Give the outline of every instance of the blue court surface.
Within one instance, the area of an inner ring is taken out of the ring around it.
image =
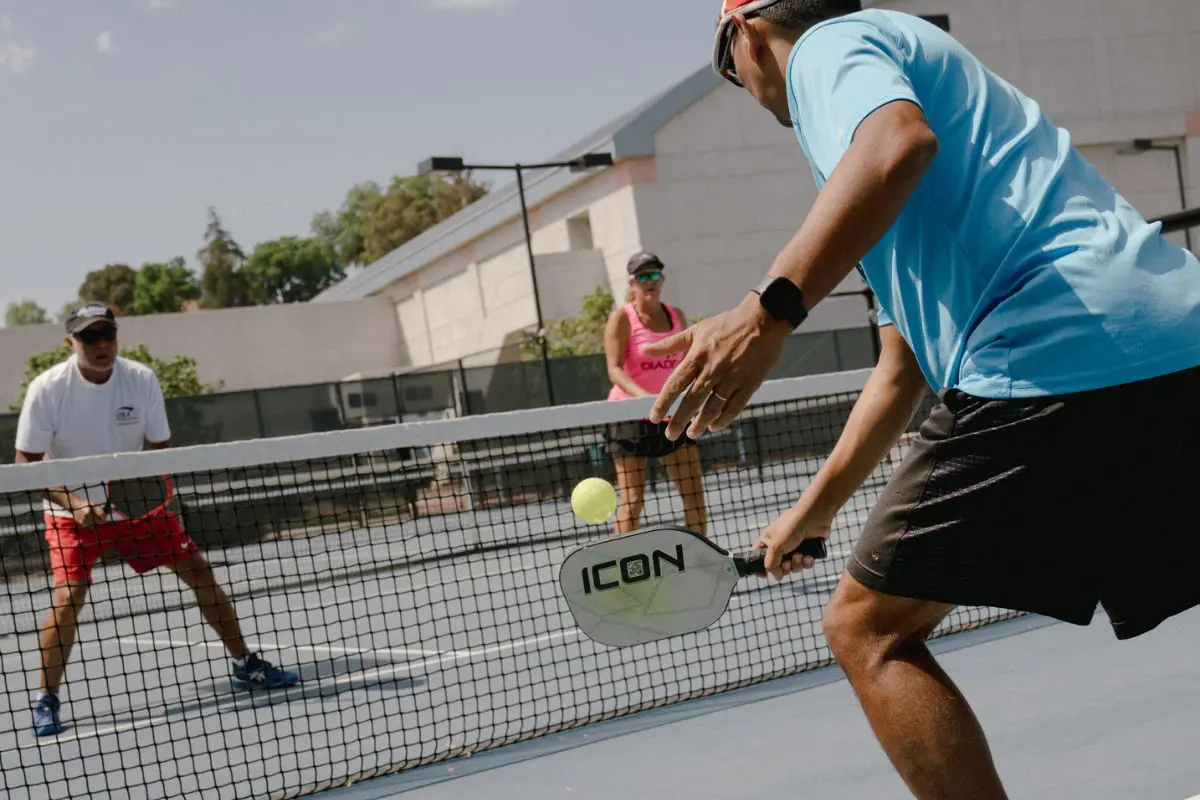
[[[550,737],[320,795],[327,800],[378,800],[401,796],[408,800],[571,798],[581,800],[621,797],[709,800],[793,797],[868,800],[911,798],[875,741],[850,688],[836,668],[826,669]],[[1196,609],[1131,642],[1116,642],[1102,614],[1086,629],[1036,617],[1023,617],[935,641],[933,649],[980,716],[1010,796],[1015,799],[1196,800],[1200,795],[1200,680],[1200,609]]]

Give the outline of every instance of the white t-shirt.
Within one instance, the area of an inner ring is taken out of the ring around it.
[[[153,370],[138,362],[118,356],[111,377],[103,384],[94,384],[82,377],[73,356],[38,375],[28,387],[18,422],[15,449],[28,453],[43,453],[46,460],[105,455],[141,450],[146,441],[158,443],[169,440],[170,432],[161,386]],[[104,501],[103,486],[88,486],[85,494],[94,502]],[[47,502],[46,509],[58,515],[70,516],[65,510]],[[78,487],[67,487],[80,493]]]

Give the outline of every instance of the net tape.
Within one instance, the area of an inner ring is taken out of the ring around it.
[[[590,474],[616,478],[607,440],[610,425],[644,418],[653,400],[642,398],[379,428],[0,468],[0,542],[23,542],[3,560],[7,610],[0,618],[5,713],[0,728],[0,773],[7,797],[168,797],[180,795],[292,797],[827,665],[832,661],[820,631],[820,615],[862,522],[904,448],[903,442],[839,515],[830,542],[831,558],[812,572],[784,583],[749,581],[737,589],[727,614],[709,630],[624,650],[596,646],[578,632],[554,583],[558,566],[572,546],[611,531],[573,518],[567,498],[574,483]],[[252,696],[231,692],[225,650],[198,613],[193,595],[164,569],[138,575],[112,557],[98,563],[61,694],[69,730],[47,740],[32,737],[30,701],[37,677],[37,632],[51,603],[38,488],[163,474],[175,479],[185,522],[233,602],[249,645],[274,662],[302,673],[299,686]],[[768,382],[729,430],[704,436],[697,448],[710,535],[726,548],[750,546],[761,528],[794,502],[836,440],[868,371]],[[685,509],[677,484],[651,460],[641,522],[682,521]],[[940,626],[938,635],[1014,616],[994,609],[959,609]]]

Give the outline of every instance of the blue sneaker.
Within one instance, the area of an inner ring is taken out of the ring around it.
[[[233,667],[233,677],[232,682],[234,690],[273,689],[287,687],[298,683],[299,679],[298,673],[281,669],[260,658],[257,653],[252,653],[246,657],[244,664],[240,665],[235,661]]]
[[[42,694],[39,698],[34,710],[34,720],[35,734],[40,737],[56,735],[65,729],[59,718],[60,702],[57,696],[50,694]]]

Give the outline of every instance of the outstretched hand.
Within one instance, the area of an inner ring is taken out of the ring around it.
[[[763,312],[756,296],[750,294],[746,300],[733,309],[693,325],[679,333],[642,348],[645,355],[658,356],[679,353],[686,354],[660,392],[650,412],[650,420],[657,422],[665,418],[676,399],[681,401],[672,416],[664,434],[674,442],[686,431],[689,437],[697,438],[706,430],[717,431],[728,425],[744,408],[776,362],[791,328],[770,318]]]

